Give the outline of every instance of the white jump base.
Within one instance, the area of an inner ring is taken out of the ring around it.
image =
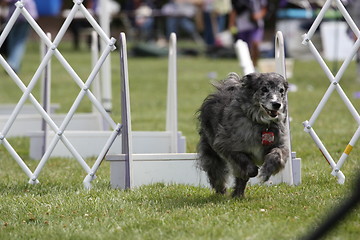
[[[206,173],[197,167],[197,153],[169,153],[167,154],[132,154],[133,183],[133,187],[138,187],[143,185],[147,185],[155,183],[174,184],[184,184],[193,186],[210,187]],[[116,188],[125,189],[125,179],[126,175],[125,160],[125,154],[110,154],[106,156],[106,160],[110,162],[110,181],[111,187]],[[298,186],[301,182],[301,159],[296,157],[293,152],[292,167],[293,165],[293,184]],[[265,184],[269,186],[273,185],[277,185],[285,182],[284,177],[284,171],[282,171],[276,175],[271,177]],[[251,185],[260,184],[260,180],[256,177],[250,179],[249,184]],[[233,183],[233,179],[231,177],[228,181],[228,186],[231,187]]]
[[[29,136],[29,133],[35,131],[41,131],[42,125],[42,117],[38,114],[20,114],[14,122],[12,127],[6,137],[18,137]],[[99,114],[91,113],[79,113],[74,115],[72,121],[69,123],[68,128],[70,130],[101,130],[102,123],[102,119]],[[60,125],[65,117],[65,114],[53,114],[51,116],[54,122]],[[0,129],[2,129],[9,118],[9,115],[0,115]]]
[[[112,131],[66,131],[64,134],[83,157],[85,158],[97,156],[109,137],[112,133]],[[135,131],[132,133],[133,141],[133,153],[171,153],[171,148],[170,141],[171,137],[171,133],[166,131]],[[43,132],[38,131],[29,133],[30,139],[30,158],[35,159],[41,159],[43,154],[41,150],[44,141]],[[72,155],[62,142],[59,142],[52,153],[51,157],[60,157],[69,158],[73,157]],[[122,152],[122,139],[117,137],[108,154],[116,154]],[[186,152],[186,138],[178,131],[178,152],[182,153]],[[54,132],[50,132],[48,140],[48,145],[54,136]]]
[[[14,109],[16,105],[14,104],[1,104],[0,107],[0,116],[3,115],[7,115],[11,114]],[[36,108],[31,104],[26,104],[22,107],[21,112],[21,114],[36,114],[37,112]],[[49,111],[51,113],[55,113],[55,111],[59,109],[60,105],[58,104],[51,104]]]
[[[150,154],[132,154],[133,183],[132,187],[137,187],[154,183],[160,183],[158,182],[169,184],[171,183],[204,186],[208,185],[205,173],[200,170],[196,167],[196,162],[197,154],[191,153],[179,153],[157,154]],[[125,154],[117,154],[113,155],[107,155],[106,160],[110,161],[111,176],[110,181],[112,187],[124,189],[125,187]]]

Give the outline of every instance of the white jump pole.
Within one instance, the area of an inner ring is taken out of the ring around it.
[[[322,142],[314,130],[311,126],[308,121],[304,121],[306,122],[303,122],[304,128],[305,126],[304,131],[310,134],[311,137],[315,143],[318,147],[320,151],[323,155],[325,159],[329,164],[333,170],[336,168],[336,163],[331,156]],[[338,178],[338,183],[343,184],[345,181],[345,176],[340,170],[336,172],[336,175],[332,174]]]
[[[50,114],[51,108],[51,60],[50,60],[44,70],[42,82],[42,97],[43,107],[45,111],[49,114]],[[42,130],[44,135],[43,135],[42,156],[45,152],[47,147],[47,143],[49,138],[49,131],[48,126],[44,118],[42,118]],[[48,48],[44,41],[40,41],[42,42],[41,47],[41,57],[43,58],[48,50]],[[51,40],[51,33],[47,33],[47,37]]]
[[[275,41],[275,56],[276,72],[283,76],[286,80],[287,79],[286,72],[285,53],[284,48],[284,40],[282,32],[278,31],[276,34]],[[288,105],[287,108],[286,115],[287,115],[285,124],[287,129],[288,135],[288,139],[287,143],[289,151],[289,155],[285,167],[283,171],[283,181],[290,185],[294,184],[292,160],[291,138],[290,131],[289,109]],[[287,95],[286,98],[287,100]]]
[[[336,165],[333,169],[332,175],[337,176],[339,175],[340,169],[344,163],[348,156],[351,152],[353,148],[360,136],[360,127],[359,127],[352,138],[342,154],[339,160]]]
[[[166,127],[166,131],[169,131],[171,134],[171,146],[170,153],[178,153],[178,134],[177,111],[177,69],[176,62],[177,54],[176,35],[175,33],[171,33],[169,41],[170,41],[169,46],[168,72],[168,79],[167,100],[167,104]]]
[[[96,31],[92,31],[91,34],[91,54],[92,64],[92,68],[94,68],[99,58],[99,48],[98,43],[99,45],[98,39],[98,35]],[[101,97],[101,93],[100,78],[99,74],[97,74],[93,82],[92,87],[92,91],[94,95],[97,99],[102,99]],[[95,108],[92,104],[93,110],[94,113]]]
[[[111,59],[107,58],[104,63],[104,65],[101,71],[102,91],[102,99],[103,105],[105,109],[108,113],[112,111],[112,100],[111,77]],[[111,15],[110,17],[109,1],[107,0],[100,0],[99,5],[100,3],[100,10],[101,14],[99,14],[99,19],[100,25],[104,32],[107,36],[110,36],[110,21]],[[102,53],[105,49],[106,49],[107,45],[104,41],[101,41],[101,45],[100,43]]]
[[[127,49],[126,38],[125,33],[120,33],[120,57],[121,79],[121,110],[123,127],[122,132],[122,154],[125,154],[125,188],[128,189],[132,188],[134,180],[133,169],[133,156],[132,137],[131,118],[130,103],[129,80],[128,70],[127,53]]]
[[[240,39],[236,41],[235,45],[235,49],[237,56],[239,60],[240,67],[242,68],[243,72],[244,76],[245,75],[255,72],[255,70],[251,57],[249,50],[248,44]]]

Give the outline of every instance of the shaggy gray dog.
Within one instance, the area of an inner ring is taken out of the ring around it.
[[[199,128],[200,140],[198,145],[199,165],[207,174],[210,183],[217,193],[225,194],[226,190],[226,182],[230,172],[235,178],[233,197],[243,197],[246,185],[249,179],[258,175],[259,166],[261,167],[259,177],[264,182],[283,168],[286,162],[289,152],[287,141],[288,134],[285,126],[287,106],[286,99],[288,84],[282,76],[276,73],[256,73],[247,75],[241,78],[235,73],[230,73],[226,79],[214,85],[217,91],[207,97],[199,110]]]

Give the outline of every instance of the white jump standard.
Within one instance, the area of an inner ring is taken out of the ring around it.
[[[177,137],[178,133],[177,128],[177,113],[176,60],[176,36],[173,32],[170,37],[168,76],[168,90],[166,130],[174,136],[170,138],[170,152],[154,153],[134,153],[133,148],[133,133],[131,129],[131,116],[128,84],[129,80],[127,58],[127,48],[125,34],[121,32],[120,39],[120,49],[122,84],[121,98],[122,106],[121,110],[124,128],[122,134],[122,154],[110,154],[105,157],[110,162],[111,180],[110,178],[112,188],[132,188],[147,184],[158,182],[173,183],[179,183],[197,185],[207,185],[205,177],[201,177],[202,173],[196,167],[196,162],[197,154],[193,153],[179,153],[178,148]],[[143,144],[155,144],[150,141]]]

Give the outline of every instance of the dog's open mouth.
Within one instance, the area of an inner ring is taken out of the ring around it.
[[[272,110],[267,108],[263,105],[261,105],[261,106],[270,117],[275,118],[278,116],[278,110]]]

